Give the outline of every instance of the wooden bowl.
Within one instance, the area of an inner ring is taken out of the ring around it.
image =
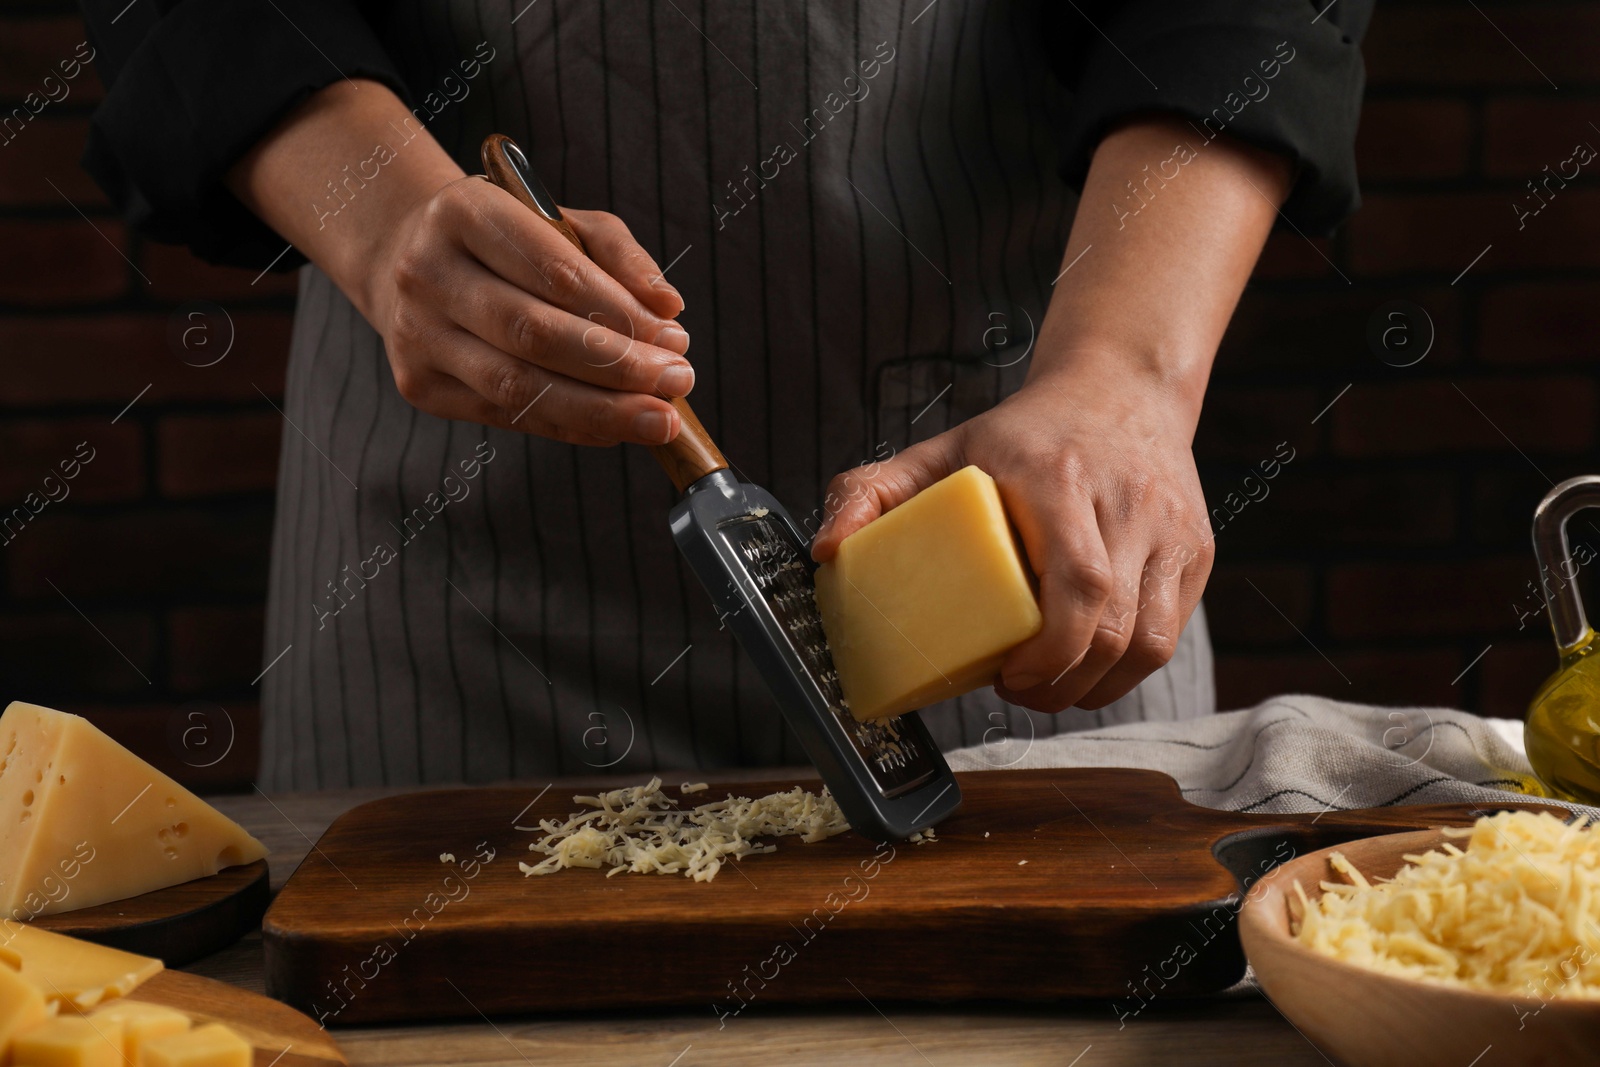
[[[1404,854],[1420,854],[1449,840],[1441,830],[1428,830],[1361,839],[1306,855],[1281,865],[1249,889],[1238,922],[1242,945],[1263,990],[1285,1017],[1322,1052],[1351,1067],[1494,1067],[1500,1065],[1568,1067],[1593,1062],[1600,1053],[1600,1002],[1472,991],[1380,973],[1319,954],[1291,939],[1289,905],[1297,879],[1311,899],[1321,896],[1320,881],[1344,881],[1330,866],[1329,857],[1338,850],[1369,879],[1390,878],[1404,865]]]

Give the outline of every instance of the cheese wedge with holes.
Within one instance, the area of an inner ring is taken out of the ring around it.
[[[125,898],[217,873],[223,868],[264,858],[267,850],[237,824],[80,717],[16,701],[0,717],[0,918],[24,920]]]
[[[143,982],[163,970],[162,961],[62,935],[12,920],[0,920],[0,956],[49,1003],[68,1011],[88,1011],[108,1000],[127,995]]]
[[[1029,572],[1017,546],[993,478],[974,465],[951,474],[849,536],[839,546],[836,557],[816,570],[816,599],[842,690],[853,716],[862,721],[891,717],[992,684],[1007,652],[1042,629],[1042,617]]]

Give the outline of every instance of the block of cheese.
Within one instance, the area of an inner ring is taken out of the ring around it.
[[[251,1067],[253,1056],[252,1046],[233,1031],[219,1023],[210,1023],[196,1028],[186,1033],[153,1041],[144,1048],[144,1067]]]
[[[94,1020],[86,1016],[69,1015],[52,1018],[18,1035],[11,1045],[11,1063],[28,1067],[123,1067],[121,1024],[114,1020]]]
[[[216,873],[223,868],[264,858],[267,850],[241,827],[80,717],[14,701],[0,718],[0,917],[23,919],[77,909],[140,894]]]
[[[846,701],[857,720],[892,717],[993,683],[1006,652],[1039,632],[1043,623],[1030,573],[1020,553],[993,478],[975,466],[968,466],[946,477],[847,537],[839,546],[836,557],[816,570],[816,601]]]
[[[158,1040],[190,1031],[191,1021],[184,1012],[162,1005],[138,1001],[116,1000],[97,1009],[89,1016],[93,1021],[112,1020],[121,1026],[123,1067],[142,1067],[149,1062],[144,1053],[146,1046]]]
[[[0,924],[0,957],[41,993],[46,1001],[70,1010],[88,1011],[108,999],[124,996],[164,968],[162,961],[58,934],[26,924],[4,919]]]
[[[8,966],[0,965],[0,1062],[9,1063],[7,1056],[10,1045],[17,1035],[41,1024],[48,1018],[50,1013],[42,994],[16,971]]]

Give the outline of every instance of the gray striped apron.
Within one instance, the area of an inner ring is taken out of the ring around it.
[[[833,474],[934,435],[990,407],[1022,383],[1075,204],[1058,177],[1053,129],[1069,97],[1046,69],[1031,2],[746,3],[594,0],[412,1],[394,5],[380,29],[432,134],[472,173],[483,136],[503,131],[522,143],[560,203],[619,214],[685,297],[698,413],[742,477],[770,488],[804,522]],[[396,393],[380,339],[320,270],[303,269],[286,389],[286,413],[264,652],[262,786],[301,789],[804,762],[768,695],[679,558],[665,527],[674,489],[644,448],[587,449],[420,414]],[[1003,766],[1033,737],[1132,720],[1182,718],[1215,710],[1209,644],[1198,612],[1168,666],[1109,708],[1044,716],[1009,706],[986,689],[924,712],[941,745],[985,744]]]

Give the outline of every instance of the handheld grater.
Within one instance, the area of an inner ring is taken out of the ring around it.
[[[672,443],[651,449],[683,496],[669,513],[672,537],[713,600],[723,623],[729,627],[772,691],[785,718],[856,832],[880,840],[900,839],[939,822],[959,807],[961,795],[954,776],[917,712],[870,723],[858,722],[846,708],[814,598],[814,564],[805,548],[807,541],[784,507],[762,487],[739,481],[683,397],[671,399],[683,427]],[[480,150],[487,177],[558,229],[581,252],[585,250],[515,142],[501,134],[491,134]]]

